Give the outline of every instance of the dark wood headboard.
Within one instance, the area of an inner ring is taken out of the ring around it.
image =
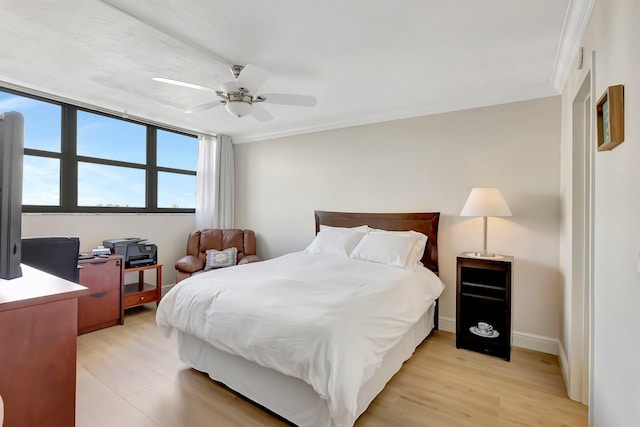
[[[428,268],[437,274],[439,270],[438,267],[438,243],[437,235],[440,212],[422,213],[355,213],[315,211],[315,215],[316,233],[318,233],[321,224],[324,225],[338,227],[353,227],[363,225],[367,225],[373,228],[394,231],[405,231],[412,230],[425,234],[428,238],[424,255],[421,261]]]

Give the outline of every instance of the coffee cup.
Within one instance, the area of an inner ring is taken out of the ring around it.
[[[478,323],[477,327],[480,332],[487,334],[491,333],[493,330],[493,326],[485,322],[478,322]]]

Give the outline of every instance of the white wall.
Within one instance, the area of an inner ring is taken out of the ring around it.
[[[158,246],[158,262],[163,265],[163,285],[175,284],[176,276],[174,265],[178,259],[186,254],[186,246],[188,234],[195,229],[194,214],[30,214],[22,214],[22,237],[45,236],[78,236],[80,240],[80,251],[90,253],[91,249],[101,245],[103,240],[116,238],[131,237],[138,237],[145,238]],[[137,279],[134,274],[130,277],[126,277],[127,283],[133,283]],[[153,272],[149,272],[150,283],[154,283],[155,277]]]
[[[640,365],[637,358],[640,352],[638,302],[640,298],[640,276],[637,271],[640,249],[640,123],[637,118],[640,114],[640,52],[638,46],[640,39],[640,2],[636,0],[597,0],[582,42],[585,53],[585,66],[580,72],[574,68],[563,94],[562,111],[562,136],[563,152],[568,152],[572,143],[571,130],[571,104],[587,70],[591,69],[595,78],[596,93],[592,95],[597,100],[609,85],[625,84],[625,141],[611,151],[595,153],[595,206],[593,322],[593,381],[590,424],[594,426],[619,426],[636,425],[640,419]],[[562,158],[562,177],[570,176],[570,159]],[[591,54],[595,50],[595,64],[591,64]],[[571,268],[566,263],[562,269]]]
[[[441,278],[448,285],[440,302],[444,328],[455,316],[455,256],[461,252],[479,250],[482,244],[482,219],[457,216],[472,187],[495,186],[501,189],[514,215],[508,218],[489,218],[488,250],[515,256],[513,326],[520,336],[541,337],[551,344],[548,351],[553,352],[558,339],[562,282],[559,270],[560,177],[560,96],[523,102],[316,133],[234,146],[236,163],[236,226],[256,230],[259,256],[266,258],[304,249],[314,237],[314,210],[385,212],[440,211],[439,249]]]

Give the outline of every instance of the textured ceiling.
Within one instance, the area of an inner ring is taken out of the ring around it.
[[[559,94],[551,81],[570,0],[417,0],[407,1],[325,0],[316,2],[293,0],[216,1],[154,0],[139,1],[113,0],[1,0],[0,5],[0,84],[23,88],[180,128],[198,132],[231,134],[235,141],[244,141],[537,98]],[[260,91],[314,95],[319,100],[316,108],[264,105],[276,119],[262,124],[251,117],[235,118],[219,107],[200,114],[184,114],[189,108],[217,99],[213,93],[164,84],[151,80],[155,75],[215,88],[232,79],[227,64],[253,64],[269,70],[270,76]]]

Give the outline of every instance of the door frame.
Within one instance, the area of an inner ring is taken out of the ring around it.
[[[595,158],[595,111],[593,98],[595,81],[594,75],[595,51],[592,55],[591,69],[586,72],[583,80],[572,102],[572,164],[571,265],[571,307],[570,366],[568,390],[569,397],[585,404],[591,404],[592,385],[593,311],[592,297],[593,293],[594,240]]]

